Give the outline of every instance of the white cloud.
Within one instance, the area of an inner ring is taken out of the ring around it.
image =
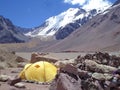
[[[77,4],[82,5],[88,0],[64,0],[65,3],[68,3],[73,5]]]
[[[103,6],[105,10],[107,8],[111,5],[111,1],[110,3],[109,0],[64,0],[64,3],[68,3],[74,5],[78,4],[79,5],[83,7],[81,8],[88,9],[94,9],[103,8]],[[106,8],[105,8],[105,7],[106,7]]]
[[[87,9],[91,9],[104,8],[104,9],[108,8],[111,4],[108,0],[88,0],[90,1],[86,3],[88,4],[83,5],[83,8]]]

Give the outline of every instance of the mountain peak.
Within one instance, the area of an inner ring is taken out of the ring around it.
[[[79,27],[85,23],[94,16],[98,14],[99,13],[100,13],[105,9],[102,9],[107,7],[104,7],[101,9],[102,8],[98,9],[94,9],[87,11],[85,9],[79,8],[70,8],[67,10],[63,12],[58,15],[48,18],[44,23],[45,24],[43,24],[37,28],[36,27],[33,31],[26,33],[27,36],[36,37],[55,36],[57,40],[58,39],[64,39],[66,37],[75,30]]]
[[[81,27],[79,28],[75,31],[69,36],[67,38],[60,41],[56,44],[46,49],[46,50],[53,51],[91,51],[89,52],[94,51],[120,51],[120,4],[118,5],[119,1],[115,6],[115,8],[110,8],[108,12],[105,12],[94,17],[89,21]]]

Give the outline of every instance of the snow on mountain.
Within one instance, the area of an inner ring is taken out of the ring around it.
[[[41,27],[40,25],[40,27],[36,29],[32,32],[27,33],[26,35],[29,35],[35,37],[36,36],[43,35],[47,36],[54,35],[59,28],[62,27],[63,27],[68,24],[75,21],[76,20],[80,18],[83,18],[84,14],[85,13],[83,13],[79,15],[76,14],[80,12],[80,9],[78,8],[71,8],[66,11],[56,16],[51,17],[45,21],[45,24]]]
[[[88,11],[88,10],[86,11],[85,9],[75,8],[71,8],[67,10],[68,11],[63,12],[60,14],[56,16],[51,17],[45,21],[46,22],[42,24],[42,25],[27,33],[25,35],[33,37],[42,37],[51,36],[55,36],[55,38],[60,39],[62,39],[66,37],[75,30],[85,23],[94,16],[98,14],[99,13],[100,13],[104,10],[102,7],[102,11],[100,8],[99,10],[93,9]],[[66,32],[65,33],[65,34],[62,33]],[[67,25],[67,29],[66,27]],[[59,35],[60,34],[62,35]]]
[[[112,6],[112,7],[100,14],[94,17],[89,21],[81,27],[79,28],[66,38],[53,45],[48,47],[49,48],[45,48],[46,50],[47,51],[52,52],[50,51],[54,52],[67,51],[99,51],[112,51],[110,52],[116,51],[120,51],[120,7],[119,0]]]

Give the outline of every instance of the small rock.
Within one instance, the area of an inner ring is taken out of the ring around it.
[[[112,82],[110,82],[109,86],[111,89],[112,90],[113,90],[112,88],[117,88],[116,83]],[[115,90],[117,89],[114,89]]]
[[[25,85],[22,83],[16,83],[14,86],[18,88],[25,88]]]
[[[117,83],[118,78],[117,77],[113,77],[112,82]]]
[[[90,72],[88,72],[88,76],[92,76],[92,73]]]
[[[115,71],[115,74],[119,74],[120,76],[120,69],[119,69]]]
[[[55,64],[55,66],[60,68],[65,67],[65,66],[67,63],[61,61],[57,61]]]
[[[17,53],[15,51],[11,51],[11,53],[15,55]]]
[[[98,73],[93,73],[92,76],[94,79],[101,80],[105,80],[105,78],[104,74]]]
[[[96,87],[97,85],[97,90],[104,90],[101,84],[97,79],[94,83]],[[102,82],[102,84],[103,84],[103,83]]]
[[[101,65],[98,65],[103,72],[109,73],[113,72],[117,70],[117,68],[110,66],[99,64]]]
[[[9,76],[5,75],[0,75],[0,81],[5,82],[9,79]]]
[[[113,75],[111,74],[109,74],[105,73],[104,75],[106,80],[108,80],[112,79]]]
[[[120,66],[117,68],[120,69]]]
[[[31,61],[29,62],[34,63],[36,62],[36,56],[38,56],[38,54],[36,53],[32,53],[31,57]]]
[[[12,86],[21,81],[21,78],[11,78],[8,80],[8,84],[10,84]]]
[[[6,67],[6,66],[5,62],[0,62],[0,69],[5,69]]]
[[[89,75],[87,71],[85,71],[78,69],[78,74],[81,79],[85,79],[91,76],[89,76],[90,72]]]
[[[70,60],[58,61],[55,63],[56,66],[61,68],[66,66],[68,64],[74,64],[75,60],[74,59],[70,59]]]
[[[23,67],[27,64],[25,62],[21,62],[17,64],[17,67],[20,68],[25,68]]]
[[[18,73],[18,71],[11,71],[11,73]]]
[[[0,57],[0,62],[4,62],[5,60],[5,58],[1,56]]]
[[[98,64],[94,61],[90,60],[85,60],[85,64],[88,68],[93,69],[95,69],[96,68]]]
[[[18,56],[16,59],[17,62],[25,62],[25,59],[21,57]]]
[[[0,64],[0,69],[5,69],[5,67],[1,65]]]
[[[89,86],[89,90],[98,90],[98,87],[93,84],[94,85]]]
[[[106,59],[105,58],[102,62],[103,64],[107,64],[108,63]]]
[[[68,63],[65,67],[60,69],[60,72],[64,72],[71,73],[75,75],[78,75],[78,71],[77,68],[69,64]]]
[[[109,86],[110,85],[110,81],[105,81],[105,85]]]

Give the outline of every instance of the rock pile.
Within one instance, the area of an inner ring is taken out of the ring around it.
[[[65,67],[61,67],[56,78],[52,83],[50,87],[50,90],[120,90],[120,68],[119,70],[120,64],[120,57],[118,57],[114,55],[109,55],[108,53],[104,53],[98,52],[99,53],[92,54],[88,54],[84,56],[79,56],[74,60],[74,64],[68,64],[68,63],[63,66]]]
[[[0,70],[3,69],[7,68],[11,68],[15,67],[13,68],[20,67],[24,67],[24,65],[23,64],[28,62],[29,61],[25,59],[16,55],[14,55],[16,54],[8,51],[5,51],[0,49]]]
[[[14,86],[18,88],[25,88],[25,85],[22,83],[20,78],[14,77],[14,78],[10,76],[6,75],[0,75],[0,82],[7,82],[10,86]]]
[[[108,66],[119,67],[120,65],[120,57],[118,57],[115,55],[109,55],[108,53],[104,53],[98,52],[97,54],[97,52],[94,54],[87,54],[83,57],[82,57],[79,55],[76,60],[77,63],[79,63],[87,59],[90,60],[92,60],[98,63],[99,64],[110,65]]]

